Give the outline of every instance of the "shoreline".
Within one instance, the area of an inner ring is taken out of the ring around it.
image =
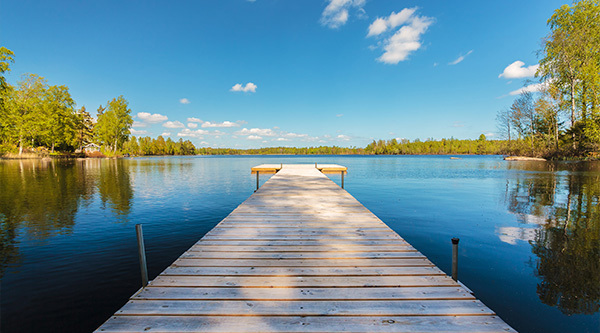
[[[502,160],[509,161],[566,162],[585,162],[600,161],[600,159],[585,157],[579,157],[571,158],[567,157],[555,159],[546,159],[538,157],[520,156],[493,154],[206,154],[184,155],[135,155],[125,156],[121,155],[113,156],[89,156],[84,154],[62,155],[51,155],[45,154],[25,153],[20,156],[11,153],[0,156],[0,160],[40,160],[47,161],[56,159],[60,160],[69,159],[117,159],[135,157],[158,157],[181,156],[447,156],[453,160],[461,159],[455,156],[504,156]]]

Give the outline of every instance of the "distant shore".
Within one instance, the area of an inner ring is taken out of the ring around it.
[[[337,156],[447,156],[451,159],[459,159],[464,156],[476,156],[497,155],[495,154],[291,154],[287,153],[267,154],[236,153],[230,154],[207,154],[185,155],[131,155],[127,154],[107,156],[97,152],[91,154],[79,153],[54,153],[56,154],[26,152],[20,155],[16,153],[6,153],[0,156],[0,160],[31,160],[38,159],[42,160],[63,159],[77,159],[100,158],[112,159],[134,157],[154,157],[177,156],[324,156],[328,155]],[[530,161],[549,162],[572,161],[596,161],[599,160],[595,158],[583,157],[562,158],[554,159],[546,159],[538,157],[520,156],[506,155],[503,159],[507,161]]]

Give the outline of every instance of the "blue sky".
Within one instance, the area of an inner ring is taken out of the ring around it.
[[[16,54],[8,80],[14,84],[23,73],[36,73],[46,78],[50,84],[66,84],[79,107],[84,105],[94,115],[98,106],[121,94],[129,101],[134,117],[133,134],[189,139],[198,146],[227,147],[307,146],[330,145],[363,147],[374,139],[407,138],[476,138],[482,133],[494,139],[496,112],[512,104],[515,93],[532,79],[542,38],[548,33],[547,20],[564,1],[459,1],[315,0],[147,1],[49,1],[5,0],[0,3],[0,42]]]

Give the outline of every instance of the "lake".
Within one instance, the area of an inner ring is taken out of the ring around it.
[[[334,163],[347,166],[350,172],[345,178],[345,189],[448,274],[451,269],[451,237],[459,237],[459,278],[488,306],[519,332],[600,332],[600,162],[508,162],[497,156],[462,156],[458,160],[445,156],[195,156],[73,160],[0,160],[0,332],[91,332],[124,304],[141,287],[134,224],[143,223],[150,280],[156,276],[250,195],[255,188],[255,176],[250,174],[250,167],[265,163]],[[327,175],[339,184],[340,175]],[[261,176],[262,184],[269,176]]]

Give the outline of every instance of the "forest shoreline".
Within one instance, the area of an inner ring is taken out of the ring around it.
[[[561,156],[553,158],[543,158],[527,156],[504,154],[459,154],[443,153],[433,154],[429,153],[419,154],[374,154],[370,153],[346,154],[292,154],[288,153],[272,154],[233,153],[229,154],[206,154],[184,155],[156,154],[158,155],[130,155],[130,154],[111,156],[101,155],[88,155],[81,153],[70,153],[63,155],[56,155],[29,153],[24,153],[20,156],[14,153],[8,153],[0,156],[0,160],[66,160],[89,159],[117,159],[135,157],[157,157],[180,156],[324,156],[328,155],[333,156],[447,156],[450,158],[456,156],[460,157],[465,156],[503,156],[503,160],[508,161],[547,162],[577,162],[600,161],[600,157],[594,156],[593,157],[585,156],[574,157],[568,156]]]

